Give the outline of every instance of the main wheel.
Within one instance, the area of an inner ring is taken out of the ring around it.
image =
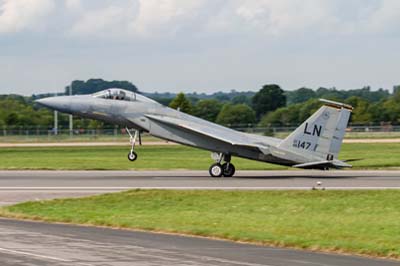
[[[235,173],[235,168],[233,164],[231,163],[227,164],[229,163],[224,163],[222,166],[223,172],[223,176],[228,177],[232,177]]]
[[[223,169],[221,165],[222,164],[216,163],[210,166],[212,167],[209,168],[209,172],[210,176],[217,178],[221,177],[223,174]]]
[[[137,159],[137,154],[133,151],[132,151],[128,153],[128,159],[133,162],[134,161]]]

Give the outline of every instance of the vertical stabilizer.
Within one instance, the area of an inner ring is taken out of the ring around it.
[[[296,152],[306,156],[318,157],[322,160],[326,160],[330,161],[337,158],[339,153],[351,112],[353,108],[348,105],[323,99],[319,99],[325,104],[310,117],[299,127],[280,143],[278,147],[284,149]]]

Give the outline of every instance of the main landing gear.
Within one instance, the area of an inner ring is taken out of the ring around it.
[[[223,177],[221,176],[228,177],[232,177],[235,173],[235,169],[234,165],[230,162],[232,157],[228,154],[222,154],[224,153],[215,154],[215,153],[211,156],[215,159],[216,163],[210,166],[209,171],[210,176],[216,178]],[[224,161],[224,163],[221,162]]]
[[[139,138],[139,145],[141,145],[141,138],[140,131],[136,130],[134,130],[134,134],[133,136],[131,132],[127,127],[126,130],[130,137],[131,150],[130,151],[128,154],[128,159],[133,162],[134,161],[136,160],[138,156],[137,155],[134,150],[137,138],[138,140]]]

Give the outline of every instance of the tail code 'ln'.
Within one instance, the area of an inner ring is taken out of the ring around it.
[[[299,127],[280,143],[279,147],[297,152],[306,153],[319,158],[322,160],[333,160],[338,156],[352,109],[352,107],[347,105],[331,101],[321,99],[325,104]]]

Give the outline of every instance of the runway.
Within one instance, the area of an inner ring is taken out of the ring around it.
[[[317,182],[321,182],[321,188],[330,189],[400,189],[400,171],[329,171],[296,170],[292,171],[239,171],[234,178],[210,178],[207,171],[0,171],[0,206],[30,200],[38,200],[65,197],[75,197],[140,188],[141,189],[218,189],[231,190],[310,189],[314,187],[318,187]]]
[[[52,224],[0,219],[0,260],[2,266],[20,265],[25,266],[32,265],[45,266],[49,265],[64,266],[74,265],[85,266],[108,265],[113,266],[134,265],[189,265],[198,266],[207,265],[224,266],[228,265],[261,266],[303,266],[307,265],[326,266],[350,265],[357,266],[385,266],[400,265],[398,261],[369,259],[356,256],[346,256],[278,248],[265,247],[199,238],[81,226]],[[231,189],[239,190],[294,189],[310,189],[320,183],[327,189],[373,189],[400,188],[400,171],[331,171],[327,172],[298,170],[300,171],[239,171],[235,178],[212,179],[206,171],[0,171],[0,205],[6,205],[26,201],[65,197],[75,197],[137,188],[146,189],[154,188],[163,189]]]
[[[200,238],[178,236],[89,227],[19,221],[0,219],[0,257],[2,266],[28,265],[53,266],[95,266],[99,265],[124,266],[150,266],[154,265],[173,266],[180,265],[203,266],[303,266],[337,266],[341,265],[364,266],[389,266],[400,265],[400,262],[387,260],[371,259],[354,256],[347,256],[301,251],[279,248],[273,248]]]

